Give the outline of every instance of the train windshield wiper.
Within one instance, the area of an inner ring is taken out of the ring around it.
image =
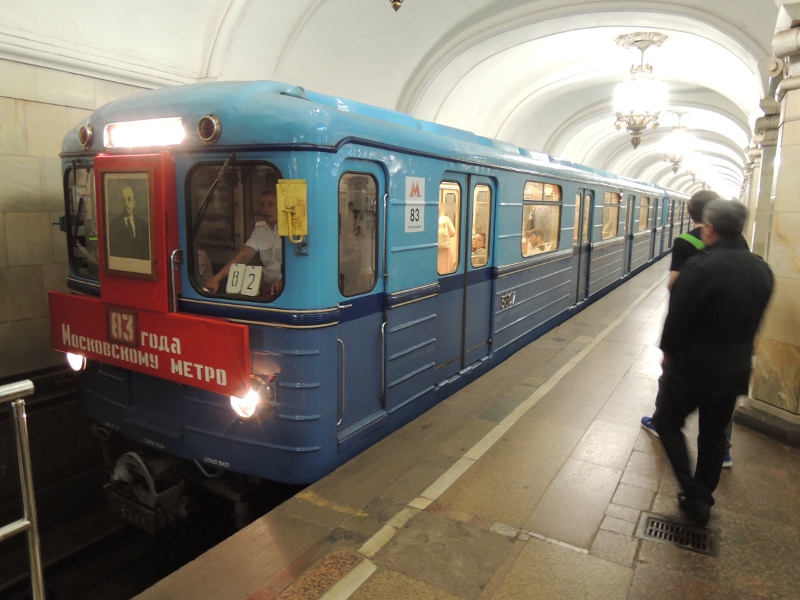
[[[208,207],[213,193],[230,163],[235,160],[235,154],[231,154],[224,162],[216,178],[208,190],[204,198],[198,211],[198,214],[193,225],[191,235],[191,239],[194,239]]]

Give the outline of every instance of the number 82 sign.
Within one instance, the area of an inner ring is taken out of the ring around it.
[[[406,177],[405,196],[405,232],[420,232],[424,231],[425,192],[425,179],[418,177]]]

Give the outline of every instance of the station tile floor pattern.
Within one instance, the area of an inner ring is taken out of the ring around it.
[[[733,435],[733,468],[723,471],[709,528],[719,537],[717,557],[636,536],[643,513],[683,522],[676,500],[678,487],[658,440],[640,428],[640,418],[652,412],[661,358],[657,343],[667,306],[666,278],[669,261],[662,260],[391,436],[137,597],[141,600],[179,599],[318,600],[450,600],[591,599],[800,598],[800,460],[800,451],[735,423]],[[687,424],[687,437],[693,441],[697,422]]]

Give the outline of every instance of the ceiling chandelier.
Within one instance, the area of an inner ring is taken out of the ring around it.
[[[632,136],[631,143],[636,149],[641,141],[641,134],[644,129],[658,127],[658,115],[666,106],[667,95],[666,85],[652,77],[653,69],[651,65],[644,63],[644,53],[647,48],[661,45],[667,36],[657,32],[637,32],[616,37],[616,44],[626,48],[637,47],[641,52],[640,66],[632,66],[630,71],[631,79],[619,83],[616,88],[613,103],[616,119],[615,127],[618,131],[624,125]]]
[[[390,0],[390,2],[395,12],[396,12],[400,9],[403,2],[403,0]]]
[[[681,125],[681,118],[685,111],[668,111],[678,116],[678,125],[674,126],[672,132],[663,139],[664,161],[673,163],[673,173],[677,173],[681,164],[686,157],[697,149],[697,138],[686,130],[686,127]]]

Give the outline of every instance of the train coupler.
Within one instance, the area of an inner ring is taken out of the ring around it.
[[[107,497],[112,510],[125,522],[135,526],[152,535],[159,533],[188,516],[189,497],[186,491],[186,482],[180,475],[176,460],[165,457],[147,458],[135,452],[128,452],[117,459],[112,476],[112,480],[106,489]]]

